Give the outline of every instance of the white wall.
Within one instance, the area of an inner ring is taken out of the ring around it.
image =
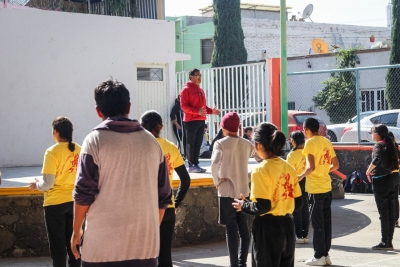
[[[0,166],[26,166],[41,165],[45,149],[54,144],[51,133],[51,123],[56,116],[68,116],[74,124],[74,141],[81,144],[84,138],[100,121],[96,114],[93,90],[100,82],[112,77],[124,83],[131,93],[131,99],[135,97],[135,91],[137,87],[136,76],[136,65],[145,64],[159,64],[166,65],[167,88],[170,92],[168,101],[172,104],[174,99],[175,79],[174,75],[175,63],[175,25],[166,21],[82,14],[78,14],[30,9],[26,10],[0,9],[0,34],[1,38],[0,61],[0,120],[2,124],[0,128]],[[129,118],[139,118],[140,114],[131,114]]]
[[[311,98],[324,88],[324,86],[321,82],[329,77],[331,73],[322,73],[320,74],[311,74],[288,76],[288,101],[294,101],[296,109],[307,110],[315,105]],[[316,55],[305,57],[298,57],[288,58],[288,72],[300,72],[337,69],[335,54],[327,54],[325,55]],[[360,60],[360,64],[357,64],[356,67],[365,67],[385,65],[389,65],[390,49],[378,49],[376,50],[362,50],[356,52]],[[387,69],[383,69],[379,70],[368,70],[360,71],[360,90],[366,90],[370,89],[383,88],[386,86],[385,77]],[[323,110],[315,109],[315,111],[325,123],[330,124],[330,120],[325,111]],[[309,61],[312,67],[310,68],[307,67],[307,61]]]
[[[311,47],[311,41],[315,38],[322,38],[328,44],[329,48],[335,43],[331,28],[336,32],[340,32],[346,49],[357,45],[361,48],[369,48],[371,44],[369,41],[370,34],[374,34],[376,41],[384,41],[387,37],[387,27],[375,27],[318,23],[291,21],[287,21],[287,53],[288,57],[295,56],[301,56],[308,55]],[[242,26],[245,38],[244,42],[248,53],[248,61],[256,61],[262,59],[262,51],[266,50],[269,58],[273,58],[280,57],[280,21],[276,20],[260,19],[242,18]],[[313,50],[310,54],[315,54]]]

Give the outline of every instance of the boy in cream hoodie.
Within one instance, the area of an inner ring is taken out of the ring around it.
[[[239,116],[234,112],[229,112],[222,118],[221,125],[224,137],[215,142],[211,160],[211,169],[214,183],[218,189],[219,205],[219,223],[226,226],[226,232],[228,249],[231,267],[246,266],[248,251],[250,240],[247,222],[247,216],[242,212],[237,212],[232,205],[234,198],[240,198],[241,193],[248,198],[249,194],[248,160],[254,153],[254,148],[250,141],[238,136],[238,131],[240,123]],[[240,246],[240,250],[238,253],[238,231],[241,239]]]

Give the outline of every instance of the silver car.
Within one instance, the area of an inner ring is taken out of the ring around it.
[[[372,135],[370,132],[373,125],[379,124],[383,124],[387,126],[389,130],[393,133],[396,141],[400,141],[400,119],[399,112],[400,114],[400,109],[391,110],[383,111],[379,112],[364,118],[364,119],[360,120],[360,142],[372,142]],[[357,123],[348,124],[348,126],[343,131],[343,135],[341,139],[342,142],[358,142],[358,130]]]

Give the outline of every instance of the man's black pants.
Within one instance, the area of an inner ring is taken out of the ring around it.
[[[186,156],[189,162],[189,165],[198,164],[199,162],[200,150],[203,138],[204,132],[205,121],[203,120],[198,120],[196,121],[184,122],[184,128],[186,136]]]
[[[375,200],[380,217],[381,227],[382,242],[387,243],[392,241],[393,237],[395,222],[395,186],[393,176],[390,174],[383,177],[377,178],[372,178],[373,184],[374,194]]]
[[[81,261],[79,258],[77,261],[71,251],[71,246],[70,241],[72,236],[73,228],[73,202],[68,202],[57,205],[53,205],[44,207],[44,214],[47,231],[48,235],[50,250],[51,257],[53,262],[53,267],[66,267],[67,257],[68,253],[68,267],[81,267]]]
[[[320,258],[323,256],[328,256],[331,247],[332,231],[331,209],[332,195],[331,191],[326,193],[314,194],[309,194],[310,198],[309,200],[310,204],[310,212],[312,225],[314,230],[313,238],[314,258]]]
[[[175,208],[167,208],[164,215],[162,222],[160,226],[160,252],[158,260],[158,267],[173,267],[171,253],[174,233],[174,229],[176,217],[175,212]]]

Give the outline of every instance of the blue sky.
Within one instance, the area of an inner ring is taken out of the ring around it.
[[[356,25],[374,26],[387,27],[387,12],[386,10],[389,0],[286,0],[288,6],[292,7],[292,14],[297,14],[302,11],[309,4],[314,4],[314,9],[311,18],[314,22],[323,23],[349,24]],[[166,8],[166,16],[200,15],[198,9],[206,6],[212,4],[212,0],[165,0]],[[274,5],[280,5],[280,0],[242,0],[243,3],[269,4]]]

